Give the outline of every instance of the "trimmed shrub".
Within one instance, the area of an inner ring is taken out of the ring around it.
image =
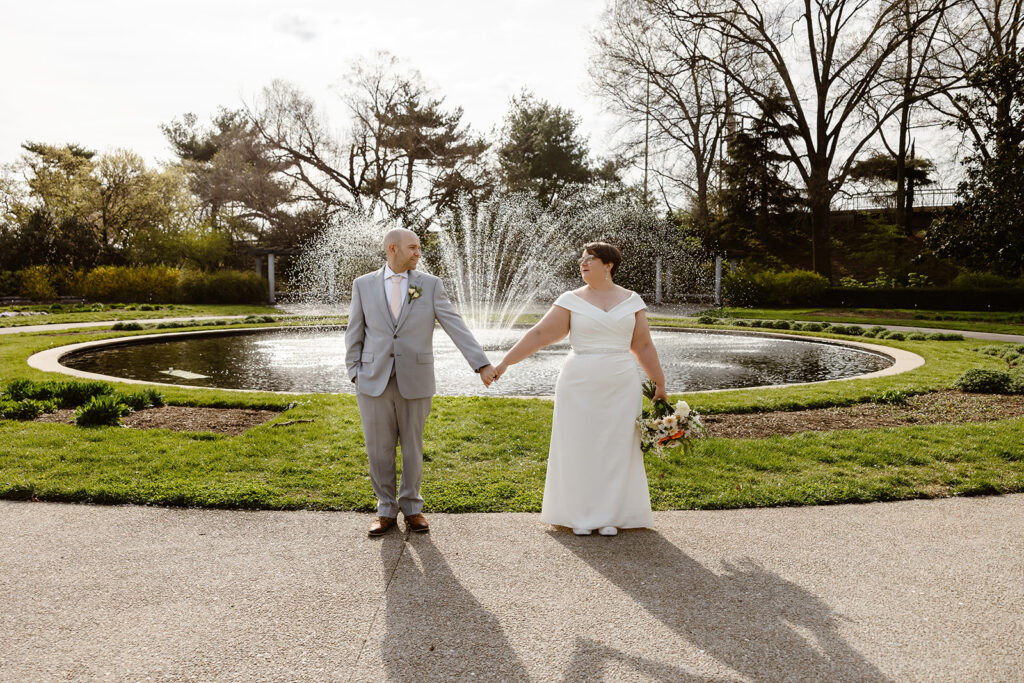
[[[973,368],[964,372],[954,384],[954,388],[964,392],[975,393],[989,393],[1004,394],[1009,393],[1012,381],[1010,373],[1004,371]]]
[[[175,298],[179,274],[177,269],[164,266],[129,267],[121,266],[100,266],[85,274],[81,286],[81,294],[86,298],[99,301],[124,302],[170,301]]]
[[[118,322],[113,325],[111,329],[114,330],[132,331],[136,331],[144,329],[142,325],[136,322]]]
[[[697,322],[700,324],[718,324],[719,320],[711,316],[706,315],[702,315],[697,318]]]
[[[213,303],[230,304],[257,303],[266,301],[268,282],[254,271],[221,270],[210,274],[194,271],[183,271],[181,275],[180,286],[182,300],[187,303]]]
[[[1009,393],[1016,394],[1024,394],[1024,371],[1018,370],[1010,372],[1010,383],[1008,389]]]
[[[802,325],[802,329],[805,331],[818,332],[824,329],[822,325],[818,323],[813,322],[809,322]]]
[[[901,309],[994,311],[1018,311],[1024,298],[1024,287],[991,289],[921,288],[858,288],[836,287],[826,290],[822,305],[834,307]]]
[[[791,322],[784,320],[777,320],[771,325],[775,329],[781,329],[786,330],[791,329]]]
[[[918,332],[914,332],[907,335],[907,339],[916,341],[925,340],[928,338],[925,334]]]
[[[1015,279],[998,275],[993,273],[984,273],[980,272],[964,271],[957,275],[951,283],[952,287],[960,289],[1007,289],[1021,286],[1021,282]]]
[[[120,401],[118,396],[113,395],[94,396],[90,401],[75,412],[75,422],[80,426],[100,426],[104,425],[113,426],[121,424],[121,417],[131,412],[131,408]]]
[[[20,278],[19,293],[25,297],[37,300],[48,300],[57,298],[58,294],[54,281],[52,269],[47,266],[31,266],[20,271]]]
[[[772,279],[772,293],[777,305],[816,305],[821,302],[830,283],[825,277],[811,271],[803,270],[795,270],[775,274]]]
[[[926,335],[927,339],[933,341],[962,341],[964,338],[962,334],[956,333],[930,333]]]
[[[747,321],[740,319],[732,320],[731,324],[736,327],[748,327],[751,325]]]
[[[761,306],[816,305],[822,302],[829,285],[828,280],[822,276],[807,270],[784,271],[786,272],[765,271],[754,273],[739,271],[727,274],[723,279],[723,293],[732,306]]]

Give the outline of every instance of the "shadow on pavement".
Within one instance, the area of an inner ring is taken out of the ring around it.
[[[428,534],[409,534],[404,552],[408,557],[402,559],[386,592],[385,629],[382,657],[388,680],[464,680],[472,676],[474,680],[493,680],[510,681],[529,680],[524,665],[508,641],[498,620],[458,580]],[[382,548],[382,560],[387,561],[388,553]],[[400,535],[390,534],[396,541],[403,541]]]
[[[842,639],[837,626],[841,617],[817,596],[751,561],[726,565],[720,575],[701,565],[658,533],[651,530],[628,531],[611,540],[597,536],[576,537],[567,532],[551,530],[549,534],[669,628],[720,663],[754,680],[886,681],[890,679]],[[613,657],[641,673],[661,680],[696,680],[684,670],[667,671],[665,665],[629,655],[585,639],[579,639],[566,676],[570,681],[600,678],[602,660]]]

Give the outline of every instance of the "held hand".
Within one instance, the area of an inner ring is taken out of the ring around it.
[[[655,401],[659,400],[663,400],[668,404],[668,398],[666,388],[663,386],[657,386],[656,389],[653,400]]]
[[[482,368],[481,368],[479,372],[481,380],[486,387],[489,387],[495,378],[495,371],[493,365],[488,365]]]
[[[496,366],[494,380],[496,381],[500,379],[504,375],[508,368],[508,365],[503,361]]]

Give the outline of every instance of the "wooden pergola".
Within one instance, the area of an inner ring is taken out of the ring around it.
[[[268,284],[268,303],[272,305],[276,302],[275,289],[275,258],[278,256],[286,256],[301,253],[302,249],[283,247],[258,247],[246,245],[245,251],[254,257],[257,270],[262,274],[264,258],[266,259],[266,265]]]

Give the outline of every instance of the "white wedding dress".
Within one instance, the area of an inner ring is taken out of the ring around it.
[[[565,292],[553,303],[570,311],[570,341],[572,348],[556,383],[553,421],[541,518],[543,522],[579,529],[598,529],[608,526],[622,528],[648,527],[653,525],[648,484],[635,420],[642,408],[642,388],[636,362],[629,350],[635,324],[635,312],[645,308],[642,298],[636,293],[606,312],[571,292]]]

